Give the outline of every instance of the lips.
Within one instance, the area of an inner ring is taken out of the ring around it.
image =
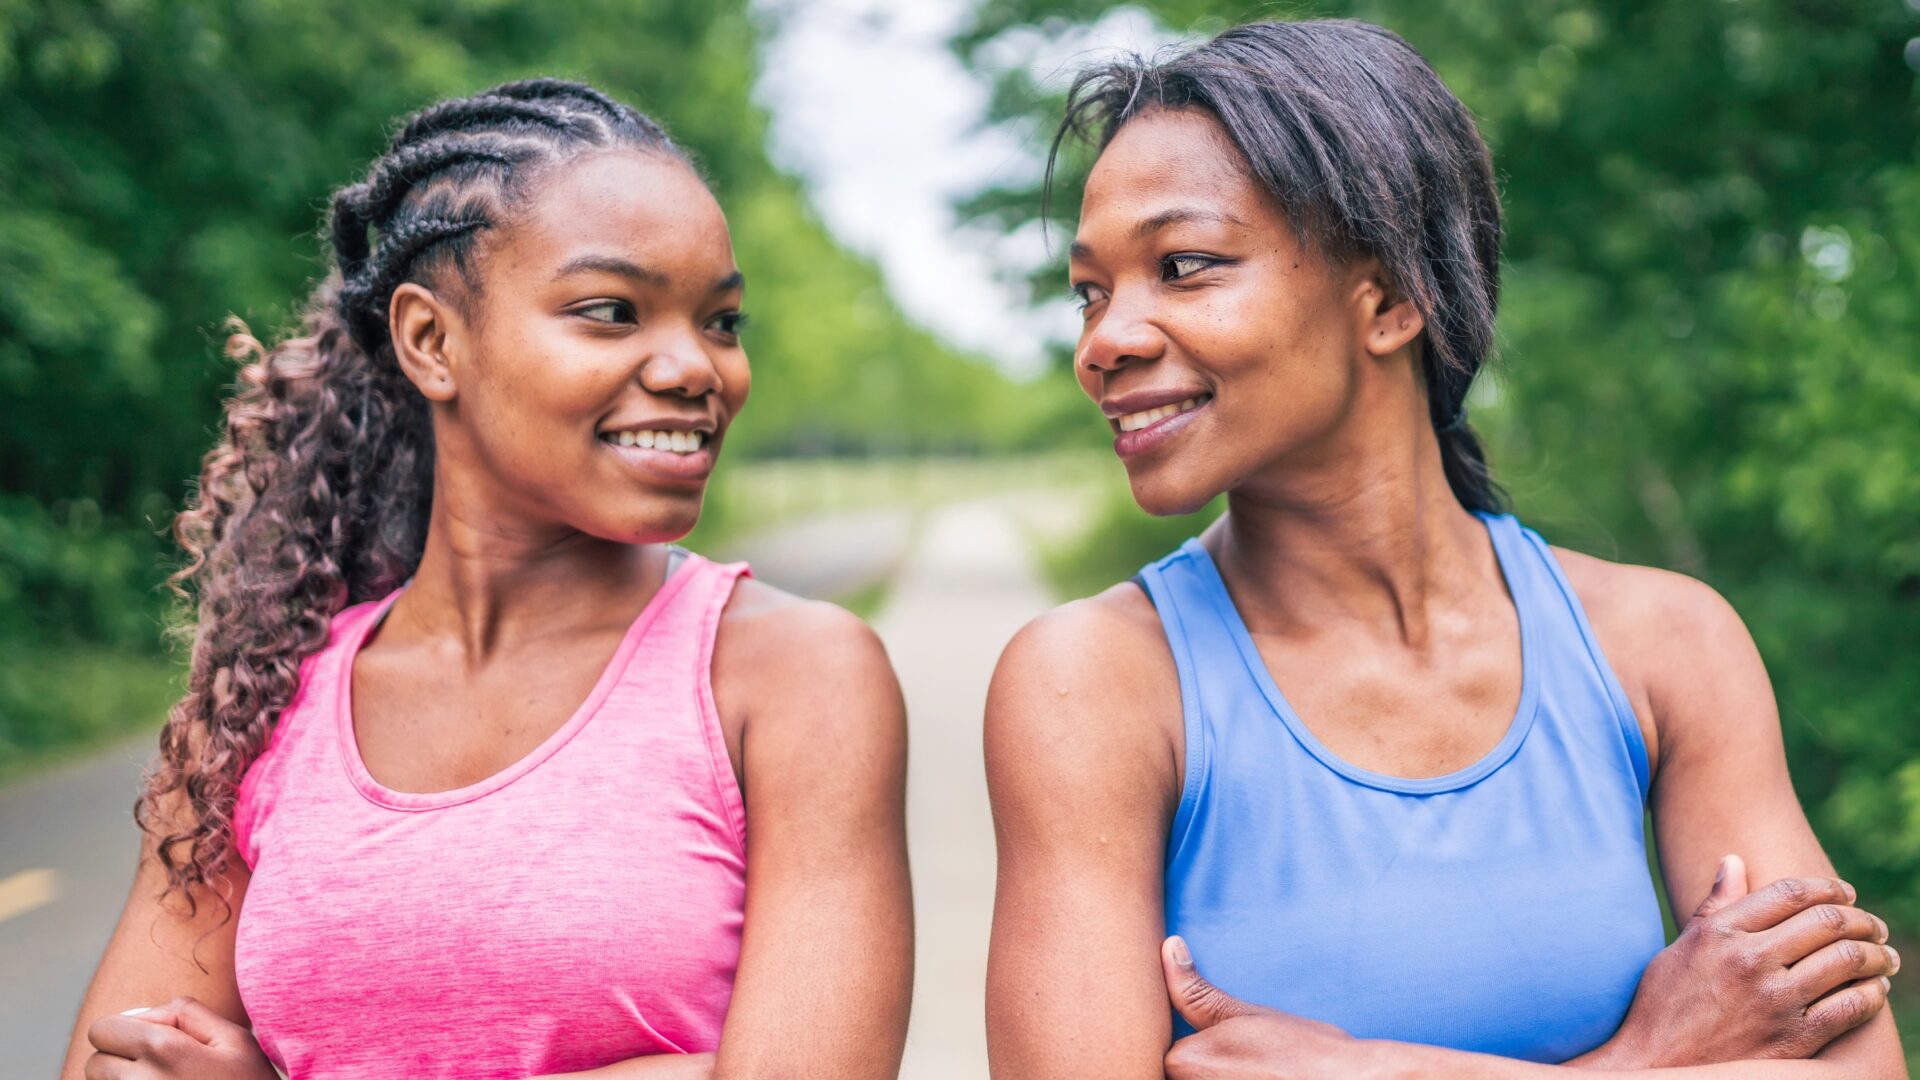
[[[597,441],[604,450],[614,455],[622,467],[646,483],[674,486],[698,486],[705,483],[712,471],[717,457],[717,444],[702,431],[656,432],[652,428],[636,431],[602,432]],[[648,446],[647,434],[655,434]]]
[[[1111,404],[1132,409],[1115,415],[1110,411],[1110,422],[1116,430],[1114,446],[1116,454],[1125,459],[1148,453],[1163,445],[1203,415],[1214,400],[1210,392],[1153,403],[1122,398]]]

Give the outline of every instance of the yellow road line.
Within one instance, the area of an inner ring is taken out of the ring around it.
[[[59,875],[51,869],[31,869],[14,874],[0,881],[0,923],[50,903],[59,896]]]

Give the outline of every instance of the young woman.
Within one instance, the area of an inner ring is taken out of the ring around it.
[[[1501,509],[1462,404],[1492,341],[1501,228],[1490,162],[1470,116],[1412,49],[1389,32],[1353,21],[1244,26],[1163,62],[1125,61],[1077,80],[1061,135],[1092,131],[1102,149],[1087,182],[1070,269],[1085,314],[1075,373],[1110,423],[1137,502],[1151,514],[1190,512],[1225,492],[1227,515],[1133,581],[1044,615],[1009,644],[993,683],[985,733],[1001,863],[989,978],[989,1041],[996,1075],[1014,1077],[1536,1076],[1563,1062],[1622,1069],[1698,1063],[1695,1077],[1901,1076],[1883,976],[1898,967],[1883,926],[1836,880],[1792,793],[1766,673],[1739,619],[1713,591],[1684,577],[1552,549]],[[1673,910],[1697,913],[1667,950],[1642,838],[1650,806]]]
[[[290,1077],[765,1076],[891,1077],[899,1067],[910,983],[910,909],[903,826],[904,720],[898,688],[876,637],[839,608],[797,600],[667,544],[692,528],[716,457],[749,392],[739,274],[722,212],[688,160],[652,120],[585,85],[537,79],[434,105],[411,118],[362,181],[333,196],[331,234],[337,270],[311,300],[303,334],[252,356],[179,533],[198,610],[188,694],[172,714],[139,816],[148,838],[127,908],[83,1004],[65,1077]]]

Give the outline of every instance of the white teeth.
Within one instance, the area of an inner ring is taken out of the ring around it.
[[[1200,395],[1180,402],[1121,416],[1117,420],[1119,428],[1122,432],[1130,432],[1143,429],[1163,419],[1195,409],[1208,400],[1208,395]]]
[[[702,432],[676,432],[643,430],[602,433],[602,440],[618,446],[660,450],[684,454],[697,452],[705,446],[708,437]]]

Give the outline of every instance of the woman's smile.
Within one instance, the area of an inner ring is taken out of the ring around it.
[[[719,445],[715,425],[706,419],[662,418],[607,425],[597,432],[598,442],[616,457],[624,468],[635,470],[645,482],[703,484],[715,466]]]
[[[1116,434],[1114,450],[1123,459],[1146,453],[1161,446],[1176,435],[1188,428],[1213,401],[1212,393],[1204,392],[1167,400],[1172,394],[1143,392],[1126,395],[1103,403],[1102,408]]]

